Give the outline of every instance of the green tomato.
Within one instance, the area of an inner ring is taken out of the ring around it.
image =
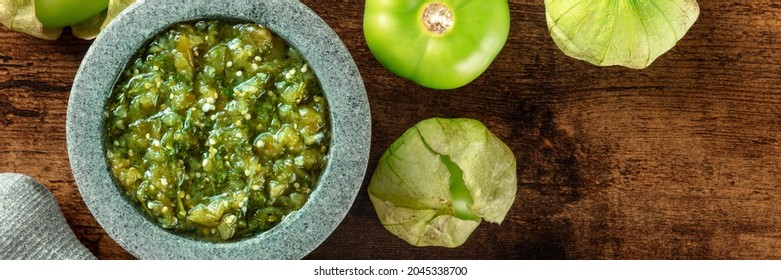
[[[449,89],[461,87],[474,80],[484,72],[502,49],[508,37],[510,22],[509,6],[506,0],[366,0],[364,19],[364,34],[370,50],[382,65],[397,75],[411,80],[423,86],[436,89]]]
[[[108,7],[109,0],[35,0],[35,13],[38,20],[42,23],[44,27],[60,27],[69,26],[83,21],[100,13]]]

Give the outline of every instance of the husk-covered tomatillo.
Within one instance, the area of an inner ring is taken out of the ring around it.
[[[432,246],[457,247],[464,243],[482,219],[495,223],[501,223],[512,205],[517,191],[516,164],[512,151],[480,122],[472,119],[449,119],[433,118],[421,122],[409,129],[389,147],[380,160],[368,188],[369,195],[379,218],[384,227],[397,236],[416,246]]]
[[[698,18],[700,8],[695,0],[545,0],[547,22],[550,33],[558,47],[568,56],[602,66],[619,65],[631,68],[640,69],[649,66],[653,61],[676,45]]]

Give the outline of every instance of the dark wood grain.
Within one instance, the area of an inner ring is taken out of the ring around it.
[[[511,0],[512,25],[507,45],[484,75],[464,88],[447,91],[427,90],[388,72],[371,56],[362,33],[363,3],[354,1],[304,1],[336,31],[352,54],[364,80],[372,111],[372,146],[367,175],[353,207],[336,231],[306,258],[313,259],[781,259],[781,86],[781,5],[771,0],[746,1],[728,0],[700,1],[702,14],[683,41],[644,71],[615,67],[601,68],[563,56],[547,34],[542,0]],[[518,197],[502,225],[483,223],[463,246],[454,249],[413,247],[389,233],[380,225],[365,189],[382,152],[410,126],[429,117],[465,117],[479,119],[514,151],[518,164]],[[57,41],[44,41],[0,28],[0,171],[29,174],[50,188],[79,239],[100,259],[123,259],[134,258],[107,236],[83,204],[69,168],[64,127],[70,87],[79,63],[90,44],[66,34]]]

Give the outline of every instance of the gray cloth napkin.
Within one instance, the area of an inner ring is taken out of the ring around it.
[[[72,259],[76,260],[95,259],[89,250],[80,243],[68,225],[55,199],[48,189],[30,177],[22,174],[0,173],[0,258],[5,260],[14,259],[50,260],[55,259]]]

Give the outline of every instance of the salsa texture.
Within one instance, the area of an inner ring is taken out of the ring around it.
[[[273,227],[287,215],[303,206],[315,187],[320,174],[326,165],[330,131],[327,104],[316,76],[301,55],[281,38],[262,26],[252,23],[233,23],[213,20],[182,23],[174,25],[154,38],[131,59],[115,85],[106,107],[105,140],[106,158],[117,183],[133,202],[155,222],[162,227],[194,238],[212,241],[234,240],[255,235]]]

